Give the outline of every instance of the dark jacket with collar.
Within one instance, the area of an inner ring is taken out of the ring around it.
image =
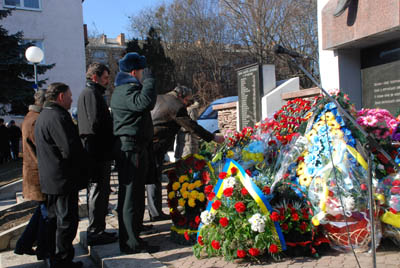
[[[72,192],[86,187],[87,183],[87,176],[85,160],[85,153],[77,129],[72,120],[71,116],[66,109],[54,102],[49,102],[44,105],[41,113],[38,117],[35,126],[35,136],[40,183],[42,193],[54,195],[68,194]]]
[[[153,134],[153,126],[150,112],[153,108],[155,104],[157,95],[154,85],[154,79],[146,79],[143,83],[143,85],[135,78],[128,74],[120,71],[117,75],[115,82],[116,87],[114,90],[111,101],[111,105],[113,118],[114,135],[120,137],[122,144],[121,149],[124,151],[134,150],[138,147],[145,147],[152,142]]]
[[[78,100],[78,122],[79,134],[83,141],[86,150],[90,156],[97,160],[112,159],[111,155],[114,138],[113,133],[113,124],[110,112],[103,96],[106,89],[98,83],[88,80],[86,83],[86,87],[81,93]]]
[[[175,137],[181,127],[191,133],[195,134],[204,140],[208,142],[214,139],[214,135],[206,130],[189,117],[185,104],[179,99],[176,92],[173,91],[163,95],[158,95],[156,105],[151,113],[154,127],[154,137],[153,141],[154,147],[154,151],[157,153],[165,154],[172,145],[173,145]]]

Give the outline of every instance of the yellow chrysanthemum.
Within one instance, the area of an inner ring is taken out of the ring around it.
[[[175,191],[172,191],[168,193],[168,197],[169,199],[173,199],[175,196]]]
[[[202,186],[202,184],[201,180],[196,180],[194,183],[195,188],[197,188],[201,186]]]
[[[308,119],[312,116],[313,112],[309,111],[305,116],[305,117],[303,118]]]
[[[172,188],[175,192],[176,191],[180,188],[181,184],[178,182],[174,182],[172,186]]]
[[[197,197],[197,198],[200,202],[204,202],[205,200],[205,194],[203,193],[199,193]]]
[[[234,156],[234,152],[230,150],[228,150],[226,156],[228,158],[233,158]]]
[[[303,174],[299,176],[299,181],[300,185],[307,187],[311,184],[312,178],[313,177]]]
[[[298,176],[299,176],[303,175],[305,171],[306,165],[304,162],[301,162],[298,166],[296,170]]]
[[[196,205],[195,199],[190,198],[188,201],[188,205],[191,207],[195,207]]]
[[[335,118],[334,114],[332,112],[328,112],[324,114],[326,115],[325,116],[328,122],[329,121],[336,119]]]
[[[183,184],[181,188],[181,192],[184,191],[186,191],[188,188],[189,184],[190,183],[187,182],[183,183]]]
[[[325,121],[322,120],[318,121],[318,122],[314,124],[313,129],[317,131],[323,126],[325,125]]]
[[[194,183],[190,183],[188,186],[188,190],[192,191],[195,187],[195,184]]]
[[[184,207],[186,203],[186,200],[182,198],[178,200],[178,202],[179,206]]]
[[[189,195],[189,192],[188,191],[184,191],[182,192],[181,190],[181,194],[184,199],[188,199]]]
[[[313,129],[310,131],[305,135],[308,140],[311,140],[312,137],[317,134],[317,131]]]
[[[195,190],[191,192],[190,195],[189,199],[196,199],[198,196],[199,192]]]
[[[337,120],[333,120],[328,122],[328,126],[332,129],[339,129],[342,127],[335,121]]]
[[[180,175],[179,181],[180,183],[184,183],[185,181],[189,181],[189,179],[187,175],[182,175],[181,177]]]
[[[343,130],[337,129],[332,129],[330,132],[332,135],[338,138],[342,138],[344,135],[342,131]]]

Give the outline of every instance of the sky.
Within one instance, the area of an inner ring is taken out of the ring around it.
[[[83,15],[84,23],[87,24],[89,33],[95,32],[99,34],[106,34],[108,38],[116,38],[120,33],[124,33],[127,37],[131,36],[128,30],[129,26],[129,21],[128,16],[137,15],[143,9],[156,6],[162,3],[168,3],[170,0],[85,0],[83,3]]]

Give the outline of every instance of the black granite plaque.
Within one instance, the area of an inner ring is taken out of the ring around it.
[[[375,66],[363,69],[361,70],[362,76],[363,104],[363,108],[381,108],[389,110],[394,116],[400,108],[400,61],[396,61],[389,63]]]
[[[252,127],[260,120],[261,114],[261,98],[260,94],[261,90],[260,88],[262,84],[261,82],[260,71],[261,66],[258,64],[248,66],[244,67],[237,70],[238,84],[239,108],[239,125],[240,129],[247,127]]]

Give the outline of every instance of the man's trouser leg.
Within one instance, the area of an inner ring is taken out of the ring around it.
[[[111,161],[101,161],[95,163],[93,169],[93,178],[90,179],[87,190],[87,198],[88,214],[89,224],[87,230],[89,236],[92,234],[97,234],[105,230],[106,223],[105,220],[106,216],[108,213],[108,209],[110,190]]]
[[[63,265],[72,262],[74,255],[73,241],[77,232],[79,219],[78,212],[78,192],[76,191],[63,195],[48,195],[48,207],[49,231],[53,231],[49,236],[53,245],[50,246],[52,250],[50,253],[50,258],[52,266]]]
[[[162,193],[161,172],[164,154],[159,153],[155,153],[156,157],[157,174],[156,178],[156,182],[153,184],[146,185],[147,194],[148,208],[149,213],[152,218],[159,216],[163,214],[162,209]]]
[[[142,224],[145,204],[145,180],[147,173],[147,152],[144,150],[139,153],[135,153],[131,151],[126,152],[122,151],[117,162],[119,184],[118,199],[118,215],[120,251],[128,251],[135,250],[140,244],[140,240],[139,236],[140,232],[140,228]]]

